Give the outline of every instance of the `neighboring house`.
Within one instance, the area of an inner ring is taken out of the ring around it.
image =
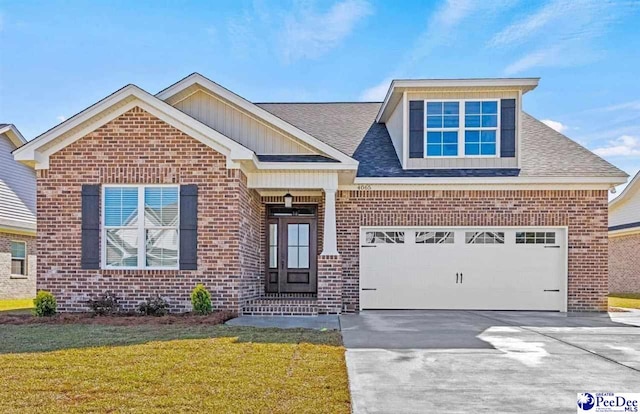
[[[14,125],[8,124],[0,124],[0,299],[9,299],[30,298],[35,296],[36,280],[36,177],[34,169],[13,159],[11,152],[27,142]]]
[[[106,291],[115,292],[129,309],[154,293],[168,298],[174,311],[190,311],[189,292],[199,282],[212,291],[216,307],[249,314],[309,314],[378,309],[496,309],[592,311],[606,310],[607,280],[607,190],[626,181],[627,174],[522,111],[522,96],[537,86],[538,78],[508,79],[394,80],[383,103],[252,103],[200,75],[194,73],[155,95],[129,84],[13,152],[16,159],[38,169],[38,286],[54,292],[62,311],[85,310],[87,299]]]
[[[640,293],[640,171],[635,176],[621,194],[609,203],[609,291],[613,293]]]

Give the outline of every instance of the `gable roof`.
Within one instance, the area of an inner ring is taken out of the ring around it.
[[[47,131],[14,151],[15,160],[31,162],[35,164],[36,168],[48,168],[48,157],[60,149],[82,137],[97,128],[97,125],[102,125],[135,107],[139,107],[180,130],[229,157],[233,160],[255,160],[255,154],[250,150],[182,112],[138,87],[131,84],[122,88],[86,109]]]
[[[303,142],[311,146],[333,158],[343,163],[348,164],[357,165],[356,161],[344,152],[337,149],[326,142],[301,129],[272,113],[251,102],[198,73],[193,73],[174,84],[156,94],[156,97],[164,101],[170,102],[172,97],[196,85],[216,95],[220,96],[234,105],[251,114],[271,124]]]
[[[640,172],[638,172],[624,189],[621,194],[609,202],[609,210],[620,205],[635,195],[640,191]]]
[[[486,170],[463,170],[459,171],[445,170],[403,170],[385,125],[375,122],[382,103],[259,103],[258,106],[269,111],[344,152],[360,162],[357,177],[425,177],[486,176]],[[522,120],[521,155],[521,169],[490,170],[494,175],[549,178],[558,177],[610,177],[618,180],[627,174],[565,136],[557,132],[540,121],[523,112]]]
[[[391,81],[388,91],[376,117],[376,122],[386,122],[405,92],[434,91],[479,90],[508,90],[519,91],[523,94],[537,88],[540,78],[461,78],[459,79],[395,79]]]
[[[0,123],[0,134],[5,134],[11,141],[15,146],[15,147],[19,147],[27,143],[27,141],[13,124],[4,123]]]

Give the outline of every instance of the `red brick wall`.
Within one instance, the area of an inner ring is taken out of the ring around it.
[[[318,279],[318,293],[317,297],[319,313],[326,314],[333,314],[340,313],[342,309],[342,292],[343,286],[342,257],[339,255],[318,255],[318,267],[317,271]]]
[[[51,156],[49,169],[39,171],[37,187],[38,207],[38,250],[42,252],[38,258],[38,288],[50,290],[56,295],[61,311],[77,311],[86,309],[85,300],[110,289],[123,298],[123,305],[129,310],[154,293],[169,299],[173,311],[190,310],[189,293],[197,283],[202,283],[211,291],[215,307],[238,311],[244,299],[255,292],[254,282],[240,283],[243,278],[254,272],[259,263],[259,245],[250,244],[258,230],[257,194],[246,189],[246,177],[238,170],[226,170],[224,156],[140,109],[135,108]],[[167,183],[198,184],[198,271],[97,270],[81,270],[81,184],[129,183],[146,184]]]
[[[344,306],[350,310],[357,310],[359,297],[358,271],[359,263],[359,226],[568,226],[568,274],[568,307],[570,311],[594,311],[606,309],[606,297],[608,290],[607,194],[605,190],[560,190],[554,191],[532,190],[474,191],[373,191],[339,191],[337,199],[337,219],[338,249],[342,256],[344,280],[343,293]]]
[[[640,293],[640,233],[630,235],[611,237],[609,239],[609,291],[613,293]]]

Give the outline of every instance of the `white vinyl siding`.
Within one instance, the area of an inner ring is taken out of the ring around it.
[[[14,160],[11,152],[16,148],[6,135],[0,135],[0,227],[4,224],[11,224],[33,230],[35,229],[36,219],[36,180],[35,171],[31,168],[21,163]]]
[[[402,164],[403,154],[403,138],[402,140],[403,132],[403,106],[401,101],[395,108],[385,126],[391,138],[394,148],[399,160],[400,160]]]
[[[609,226],[614,226],[640,222],[640,190],[636,190],[635,193],[629,195],[629,197],[620,204],[610,209],[609,214]]]
[[[222,99],[199,90],[179,102],[173,104],[173,106],[235,141],[254,151],[258,154],[314,154],[318,153],[276,128],[269,125],[265,122],[260,121],[228,103]]]

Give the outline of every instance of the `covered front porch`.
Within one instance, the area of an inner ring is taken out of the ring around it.
[[[261,315],[288,316],[299,315],[312,316],[320,314],[339,314],[342,310],[342,261],[337,248],[336,221],[336,197],[338,177],[336,173],[274,171],[265,173],[248,174],[247,187],[258,194],[260,202],[260,238],[259,255],[260,269],[256,288],[250,290],[241,301],[242,315]]]

